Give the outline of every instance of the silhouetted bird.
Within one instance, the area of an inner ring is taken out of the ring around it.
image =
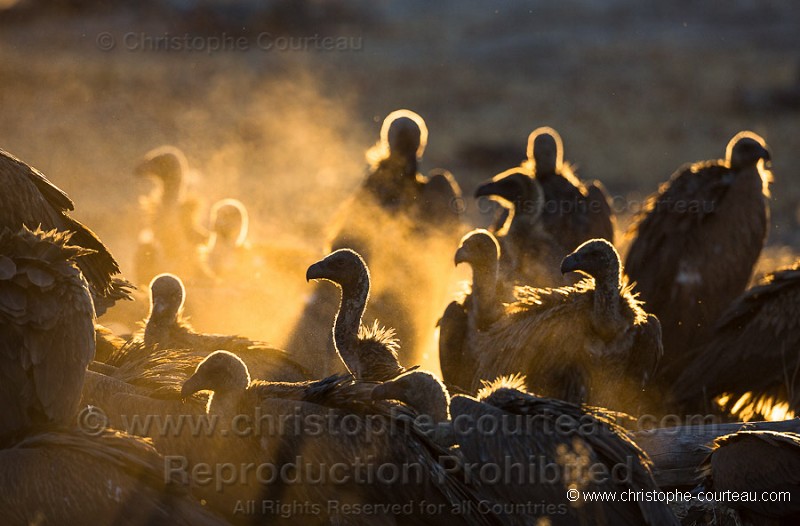
[[[683,362],[672,362],[679,370],[673,372],[677,379],[671,387],[678,406],[685,411],[708,411],[716,409],[711,404],[716,397],[728,394],[728,410],[749,392],[751,406],[769,406],[786,401],[793,412],[800,413],[800,355],[796,352],[800,347],[800,261],[792,266],[767,275],[760,282],[734,301],[721,316],[707,344],[693,355],[686,355]],[[756,411],[763,418],[769,415]]]
[[[480,492],[482,498],[504,511],[501,517],[507,524],[599,525],[622,524],[677,525],[677,520],[665,503],[624,500],[599,502],[582,501],[578,507],[568,503],[568,491],[605,491],[618,494],[627,491],[652,491],[657,489],[652,473],[652,464],[647,456],[603,410],[578,406],[564,401],[536,396],[524,391],[524,379],[515,377],[498,379],[480,390],[476,398],[459,394],[449,399],[451,434],[462,462],[478,472],[491,469],[492,479],[481,479]],[[440,427],[446,420],[447,391],[433,375],[414,371],[375,387],[372,398],[397,400],[432,418]],[[624,465],[625,477],[593,477],[591,473],[600,470],[609,474]],[[536,509],[526,508],[524,503],[547,503],[547,507]]]
[[[559,270],[560,262],[569,251],[561,245],[561,240],[547,230],[543,218],[545,206],[545,197],[541,186],[536,179],[531,177],[520,168],[513,168],[497,175],[490,181],[479,186],[475,193],[476,198],[484,196],[499,200],[510,212],[502,226],[494,234],[501,246],[500,269],[500,279],[510,285],[529,285],[539,287],[554,287],[566,284]]]
[[[0,228],[6,227],[15,233],[24,226],[32,230],[40,227],[44,231],[55,229],[61,232],[73,232],[69,243],[94,252],[86,254],[76,262],[89,284],[95,304],[95,308],[99,316],[118,299],[129,298],[130,284],[117,276],[120,272],[119,266],[107,248],[91,230],[67,214],[74,209],[73,203],[65,193],[53,184],[40,172],[7,152],[0,150],[0,204]]]
[[[308,378],[308,371],[289,357],[287,353],[266,343],[252,340],[238,335],[206,334],[195,331],[191,325],[182,317],[182,309],[185,297],[185,290],[180,278],[171,274],[161,274],[151,281],[151,309],[143,333],[136,336],[144,342],[145,349],[159,348],[164,349],[184,349],[198,356],[204,357],[216,350],[227,350],[237,353],[261,379],[288,381],[304,380]]]
[[[745,493],[757,496],[753,498],[727,499],[717,504],[722,508],[728,507],[737,510],[746,524],[759,525],[796,525],[800,519],[800,447],[800,435],[793,433],[780,433],[769,431],[741,431],[715,439],[712,451],[700,468],[705,473],[704,490],[723,495],[727,492]]]
[[[36,429],[57,424],[68,424],[76,415],[87,365],[92,360],[95,351],[94,310],[88,286],[77,266],[77,260],[91,253],[87,249],[69,245],[69,233],[32,231],[24,227],[16,233],[4,227],[0,234],[0,400],[3,408],[0,412],[0,445]]]
[[[441,321],[442,333],[453,334],[463,331],[463,340],[453,339],[456,345],[439,349],[445,381],[449,383],[446,364],[459,363],[456,385],[471,376],[469,384],[460,386],[470,392],[480,386],[481,381],[507,374],[526,373],[530,388],[545,395],[576,402],[587,402],[617,409],[637,404],[642,387],[650,380],[662,353],[660,327],[656,318],[644,311],[624,281],[618,254],[611,244],[604,240],[590,240],[562,261],[562,273],[577,271],[590,276],[574,286],[551,289],[515,288],[516,302],[504,304],[496,297],[496,282],[491,281],[496,272],[496,245],[486,241],[492,235],[484,231],[467,235],[457,253],[457,261],[469,263],[473,269],[473,289],[468,316]]]
[[[745,288],[765,241],[768,221],[768,185],[772,176],[763,163],[770,160],[770,153],[763,139],[752,132],[743,131],[731,139],[727,146],[725,159],[699,162],[683,166],[648,201],[643,213],[632,229],[634,237],[626,261],[626,270],[649,310],[658,316],[664,331],[664,380],[668,385],[679,372],[670,364],[684,362],[686,353],[707,340],[720,314]]]
[[[341,289],[341,300],[333,327],[333,337],[334,347],[341,361],[356,379],[368,381],[383,381],[396,377],[404,371],[397,358],[399,343],[394,337],[394,330],[379,327],[377,319],[371,329],[362,325],[362,318],[368,302],[370,290],[370,274],[365,262],[357,253],[348,249],[339,249],[308,268],[306,275],[307,280],[324,280],[332,282]]]
[[[337,476],[315,476],[315,483],[304,483],[301,478],[284,480],[277,484],[252,483],[248,489],[242,484],[223,491],[247,491],[260,486],[262,499],[321,505],[320,511],[302,517],[306,524],[329,524],[351,521],[343,507],[355,504],[410,505],[388,520],[389,524],[496,524],[492,510],[479,511],[479,496],[454,471],[446,472],[438,460],[450,452],[438,445],[413,424],[414,415],[395,404],[372,400],[371,394],[374,384],[353,381],[351,376],[334,376],[314,382],[278,383],[251,380],[246,365],[232,353],[218,351],[208,356],[198,367],[196,372],[184,385],[183,394],[187,396],[199,390],[214,391],[208,402],[208,413],[229,422],[238,414],[240,419],[257,415],[260,421],[287,421],[289,425],[235,438],[238,452],[244,452],[249,462],[267,463],[283,470],[288,463],[297,464],[305,473],[319,473],[317,466],[337,466]],[[267,508],[259,507],[259,511],[277,521],[282,519]],[[370,514],[368,522],[383,524],[387,522]],[[434,505],[429,510],[418,505],[423,501]],[[297,517],[285,517],[284,523],[296,523]],[[472,511],[459,512],[468,501]],[[383,431],[374,434],[369,430],[379,425]],[[399,473],[397,477],[382,474]],[[333,499],[338,506],[330,507]]]
[[[207,242],[208,234],[199,227],[195,218],[199,204],[195,196],[191,195],[187,187],[188,162],[183,152],[177,148],[170,146],[163,146],[148,152],[144,158],[134,169],[135,175],[141,177],[151,177],[159,183],[152,194],[142,199],[142,206],[148,218],[147,226],[140,232],[139,243],[135,257],[137,279],[139,283],[147,283],[158,273],[168,271],[191,275],[197,272],[196,250]]]

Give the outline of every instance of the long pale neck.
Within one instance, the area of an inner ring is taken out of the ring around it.
[[[363,273],[354,286],[343,286],[340,305],[334,325],[333,334],[335,347],[341,358],[352,374],[357,370],[358,358],[356,352],[359,330],[368,299],[370,286],[368,274]]]
[[[501,305],[497,297],[498,263],[496,261],[488,265],[480,265],[473,267],[473,275],[472,296],[476,313],[477,324],[480,329],[485,329],[499,317]]]
[[[611,268],[606,272],[595,277],[595,286],[594,301],[592,319],[595,329],[603,333],[614,334],[620,324],[625,322],[620,317],[620,311],[621,297],[620,293],[621,283],[621,278],[618,266],[615,268]]]

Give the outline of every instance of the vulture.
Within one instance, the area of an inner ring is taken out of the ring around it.
[[[800,413],[800,306],[800,261],[792,266],[769,274],[756,285],[737,298],[720,317],[708,342],[694,354],[686,357],[687,362],[675,364],[681,370],[674,372],[677,379],[671,387],[678,406],[687,411],[710,411],[709,403],[718,396],[726,395],[731,407],[748,393],[752,405],[786,402],[796,414]],[[760,416],[764,418],[770,416],[761,412]]]
[[[195,274],[197,270],[194,257],[187,257],[187,253],[193,255],[208,239],[208,234],[197,225],[195,218],[199,202],[193,196],[189,195],[187,177],[189,170],[185,154],[177,148],[170,146],[162,146],[147,153],[134,169],[134,174],[138,177],[152,177],[159,184],[150,196],[142,198],[142,206],[148,218],[148,226],[140,232],[138,245],[135,257],[138,283],[147,283],[157,274],[167,268],[177,272]]]
[[[88,228],[67,214],[74,209],[74,204],[64,192],[53,184],[39,171],[0,148],[0,202],[0,229],[7,228],[16,233],[24,226],[32,230],[39,228],[45,231],[54,229],[60,232],[71,232],[70,244],[84,248],[85,255],[75,262],[89,284],[97,314],[100,315],[118,299],[128,299],[131,285],[119,276],[119,265],[103,242]]]
[[[563,145],[561,137],[553,128],[541,127],[533,131],[528,138],[527,151],[527,159],[522,165],[522,170],[534,177],[541,186],[545,202],[542,218],[545,230],[562,245],[565,251],[564,255],[589,239],[600,238],[613,242],[614,232],[614,222],[607,192],[599,181],[584,182],[578,179],[571,164],[563,160]]]
[[[451,271],[448,260],[440,256],[442,247],[461,227],[461,192],[453,176],[445,170],[436,170],[427,177],[419,173],[419,162],[427,143],[428,131],[423,118],[410,110],[397,110],[384,119],[378,144],[367,153],[372,168],[363,182],[346,204],[341,207],[333,223],[331,241],[325,252],[346,248],[354,249],[367,261],[374,274],[372,297],[367,315],[371,318],[391,319],[398,336],[404,343],[401,355],[409,361],[418,361],[424,351],[437,315],[435,306],[447,299],[446,280],[440,278]],[[318,328],[325,326],[335,313],[339,298],[331,288],[318,286],[313,292],[286,343],[286,347],[313,356],[326,347],[332,352],[330,338]],[[328,375],[335,369],[314,371]],[[386,251],[387,246],[404,248],[399,250]],[[407,294],[412,288],[416,291],[413,295]]]
[[[772,175],[764,166],[770,159],[770,152],[764,140],[754,132],[742,131],[731,139],[727,146],[725,159],[698,162],[683,166],[647,202],[642,214],[631,229],[633,237],[625,267],[648,309],[658,317],[664,329],[664,382],[668,386],[679,371],[671,364],[684,361],[684,355],[707,341],[718,318],[731,302],[745,290],[756,262],[764,244],[768,226],[768,186]]]
[[[370,275],[368,267],[359,254],[349,249],[340,249],[307,268],[306,280],[327,280],[341,289],[341,299],[333,327],[333,342],[336,352],[348,371],[358,380],[378,382],[391,379],[405,372],[397,357],[399,345],[394,336],[394,330],[379,327],[377,319],[371,328],[362,325],[362,319],[370,295]]]
[[[546,229],[542,217],[545,207],[545,198],[541,185],[520,168],[512,168],[495,176],[492,180],[479,186],[474,194],[476,198],[484,196],[499,200],[509,209],[510,213],[501,228],[494,233],[501,247],[500,268],[500,279],[507,283],[540,287],[557,287],[565,284],[559,269],[560,261],[571,251],[563,247],[557,237]]]
[[[165,472],[165,460],[145,441],[112,430],[104,430],[91,434],[69,429],[57,429],[30,435],[12,446],[0,450],[0,487],[0,513],[4,524],[24,526],[34,524],[90,524],[98,526],[152,526],[156,525],[195,526],[224,526],[228,523],[205,509],[188,495],[186,482]]]
[[[210,415],[219,415],[221,421],[230,422],[258,415],[259,422],[269,422],[257,434],[232,438],[239,441],[236,450],[229,448],[228,453],[244,452],[249,462],[259,462],[282,468],[288,463],[294,463],[297,476],[263,485],[260,499],[305,502],[318,507],[318,511],[302,517],[305,524],[325,524],[355,521],[359,524],[496,524],[491,514],[477,513],[478,496],[454,472],[447,473],[438,461],[450,452],[438,445],[414,425],[414,414],[395,404],[371,399],[374,384],[354,381],[350,375],[337,375],[313,382],[282,383],[251,380],[247,366],[231,352],[219,351],[208,356],[183,386],[183,395],[188,396],[199,390],[213,391],[206,408]],[[402,512],[392,516],[369,514],[365,517],[347,516],[341,507],[367,504],[406,505]],[[276,522],[296,524],[298,517],[280,517],[271,515],[268,509],[259,509]],[[326,466],[338,466],[336,478],[332,479],[319,471]],[[459,511],[468,500],[473,507],[471,513]],[[422,500],[433,505],[428,512],[420,508]],[[303,477],[314,477],[315,483],[303,483]],[[333,500],[337,505],[332,508],[327,504]],[[285,423],[278,428],[276,422]]]
[[[95,353],[94,360],[101,362],[106,362],[116,352],[126,344],[126,340],[118,336],[105,326],[99,324],[95,324]]]
[[[89,249],[71,245],[69,232],[30,230],[24,225],[18,232],[5,227],[0,232],[0,402],[3,408],[0,412],[0,445],[44,426],[68,423],[75,415],[79,405],[86,367],[93,358],[95,351],[94,309],[88,284],[78,266],[79,259],[91,254]]]
[[[207,244],[203,247],[204,265],[207,274],[220,279],[239,279],[251,274],[254,269],[251,264],[247,242],[249,216],[246,208],[239,200],[229,198],[219,201],[212,206],[210,216],[211,230]]]
[[[505,471],[493,480],[482,480],[481,497],[510,510],[504,519],[510,524],[538,525],[543,518],[553,525],[598,525],[617,524],[678,525],[677,519],[664,503],[566,501],[567,490],[620,492],[627,491],[651,491],[657,489],[652,473],[652,464],[647,456],[603,410],[582,407],[560,400],[540,397],[526,392],[522,377],[503,377],[484,385],[476,397],[456,395],[449,399],[449,419],[452,439],[456,442],[462,463],[474,470],[499,466]],[[435,423],[446,423],[448,398],[446,389],[435,377],[417,370],[374,387],[373,398],[397,400],[432,418]],[[624,466],[625,475],[593,479],[591,472],[611,473]],[[548,503],[547,508],[525,512],[524,503]]]
[[[462,375],[472,379],[466,384],[455,384],[470,392],[479,387],[481,381],[509,374],[521,373],[527,375],[530,388],[540,394],[578,403],[585,402],[617,409],[638,403],[642,389],[651,378],[662,353],[660,326],[656,317],[644,311],[624,280],[618,254],[608,241],[600,239],[587,241],[564,259],[561,266],[562,273],[579,272],[588,277],[573,286],[549,289],[518,287],[513,291],[517,301],[505,304],[491,294],[497,287],[491,280],[497,269],[497,244],[485,240],[492,235],[485,231],[468,234],[457,251],[456,261],[469,263],[473,268],[473,289],[468,313],[441,321],[441,333],[464,335],[453,339],[455,346],[439,347],[445,381],[449,383],[444,363],[462,364]],[[495,261],[494,267],[486,272],[489,261]]]
[[[153,279],[150,285],[151,301],[150,312],[145,324],[144,331],[135,337],[142,340],[146,349],[185,349],[197,356],[204,357],[216,350],[228,350],[239,354],[261,378],[286,381],[295,381],[307,379],[309,374],[301,365],[290,359],[286,352],[262,342],[255,341],[237,335],[206,334],[195,331],[188,321],[183,318],[182,311],[185,295],[185,290],[182,282],[178,276],[171,274],[160,274]]]
[[[745,430],[717,438],[712,445],[712,450],[701,466],[704,476],[704,491],[720,494],[729,491],[748,495],[746,499],[733,500],[727,499],[717,505],[736,509],[746,524],[759,525],[795,525],[800,519],[800,435],[793,433],[782,433],[771,431],[749,431]],[[772,493],[772,501],[762,497],[763,492]],[[785,492],[781,500],[778,495]]]

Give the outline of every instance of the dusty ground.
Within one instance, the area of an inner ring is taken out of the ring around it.
[[[0,16],[0,146],[42,170],[75,199],[78,215],[101,235],[129,272],[132,247],[140,224],[137,197],[149,187],[131,176],[132,165],[146,150],[167,142],[183,148],[200,174],[194,184],[211,200],[229,196],[241,198],[253,211],[257,237],[320,253],[325,224],[364,174],[364,150],[375,142],[383,115],[404,106],[425,116],[431,133],[423,168],[450,167],[468,193],[480,181],[521,160],[528,132],[541,125],[555,126],[565,139],[566,158],[578,164],[580,175],[604,181],[623,216],[683,162],[721,156],[728,139],[743,128],[763,134],[774,152],[773,223],[765,271],[792,259],[800,243],[798,224],[800,141],[798,111],[747,106],[740,98],[794,82],[800,58],[800,10],[794,1],[664,2],[569,0],[558,2],[415,2],[306,3],[304,13],[282,2],[225,8],[225,2],[204,2],[197,11],[182,11],[180,2],[146,2],[135,9],[124,3],[116,7],[39,2],[44,8],[20,6]],[[302,303],[304,268],[297,268],[270,298],[287,303],[282,315],[255,332],[280,342],[289,320]],[[165,36],[190,39],[195,49],[157,50],[153,39]],[[336,38],[341,49],[318,49],[314,36]],[[208,52],[214,38],[228,41],[228,50]],[[470,219],[478,225],[486,222],[468,199]]]

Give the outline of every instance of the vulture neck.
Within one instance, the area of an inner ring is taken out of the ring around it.
[[[177,316],[171,318],[164,316],[153,318],[152,317],[147,321],[144,332],[144,342],[145,346],[150,347],[162,342],[163,343],[169,339],[170,330],[175,326],[178,325]]]
[[[357,353],[359,329],[369,296],[370,284],[369,274],[363,268],[357,280],[353,285],[347,284],[341,285],[342,295],[333,330],[334,344],[338,354],[351,374],[357,372],[358,357]]]
[[[495,261],[493,263],[487,264],[480,264],[473,267],[473,277],[472,292],[473,306],[475,310],[475,317],[478,329],[483,330],[487,328],[502,315],[501,305],[497,296],[497,289],[499,266],[499,262]]]
[[[617,265],[596,276],[592,317],[592,323],[596,331],[608,338],[614,337],[619,329],[625,324],[625,320],[621,317],[620,307],[622,299],[620,294],[621,280],[619,266]]]
[[[212,415],[218,415],[222,417],[230,417],[241,413],[239,409],[241,402],[246,394],[246,390],[236,389],[227,389],[213,392],[209,397],[207,405],[207,414]]]
[[[174,204],[179,202],[181,186],[181,180],[180,176],[171,174],[162,176],[162,193],[161,202],[164,204]]]

